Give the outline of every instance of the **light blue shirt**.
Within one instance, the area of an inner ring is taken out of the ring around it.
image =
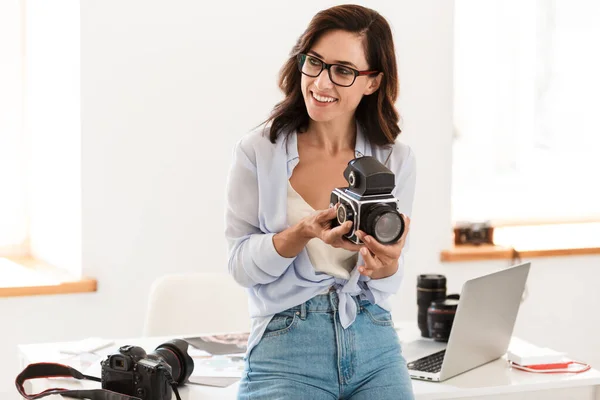
[[[358,296],[380,306],[389,311],[388,297],[398,291],[402,280],[404,255],[408,248],[408,239],[400,258],[398,271],[392,276],[381,279],[371,279],[359,274],[357,266],[364,264],[361,255],[348,280],[337,278],[314,270],[305,248],[294,258],[281,257],[273,245],[273,236],[289,227],[287,219],[287,185],[294,169],[299,163],[296,133],[279,136],[275,144],[269,142],[268,129],[260,129],[244,136],[235,144],[233,162],[228,175],[225,216],[226,228],[225,232],[229,254],[228,270],[237,283],[248,289],[251,329],[247,353],[259,342],[270,320],[275,314],[303,303],[332,286],[337,291],[339,298],[339,320],[345,329],[353,323],[357,312],[356,305],[350,296]],[[374,156],[395,174],[396,185],[392,193],[399,201],[398,206],[400,212],[410,217],[415,189],[416,167],[414,154],[410,147],[397,140],[393,145],[379,146],[371,145],[357,124],[355,156]]]

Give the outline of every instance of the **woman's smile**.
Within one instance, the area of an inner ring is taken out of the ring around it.
[[[334,104],[339,100],[333,97],[321,94],[319,94],[314,91],[310,90],[311,98],[311,103],[319,107],[324,107],[329,106]]]

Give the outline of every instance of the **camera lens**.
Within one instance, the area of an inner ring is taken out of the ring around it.
[[[443,301],[446,297],[446,278],[444,275],[436,274],[422,274],[417,277],[417,294],[418,316],[418,326],[423,337],[430,337],[427,318],[428,318],[428,309],[433,301]]]
[[[448,341],[459,301],[455,299],[446,298],[445,300],[433,301],[428,309],[427,319],[428,327],[430,335],[435,341],[446,342]]]
[[[400,236],[399,234],[403,225],[401,217],[397,213],[387,212],[378,217],[374,223],[374,235],[377,239],[379,241],[383,243],[390,243],[398,240]]]
[[[378,203],[367,209],[365,215],[366,221],[365,232],[370,235],[371,235],[379,242],[383,244],[393,243],[400,239],[404,231],[405,227],[404,220],[398,212],[392,205],[384,203]]]
[[[168,364],[172,370],[172,376],[176,383],[179,385],[183,384],[189,377],[192,373],[194,368],[194,364],[192,359],[187,352],[188,344],[185,340],[175,339],[158,346],[153,353],[148,354],[148,357],[156,357]]]

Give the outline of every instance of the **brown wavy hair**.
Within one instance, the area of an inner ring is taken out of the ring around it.
[[[299,37],[279,75],[279,86],[285,95],[284,99],[273,108],[270,116],[264,123],[271,123],[269,139],[274,144],[280,134],[289,134],[294,131],[303,132],[308,128],[309,117],[301,91],[301,73],[298,68],[296,58],[298,54],[308,52],[317,40],[328,31],[341,30],[362,35],[369,69],[384,73],[379,89],[374,93],[363,97],[356,110],[355,116],[371,143],[378,145],[392,144],[401,131],[398,125],[399,115],[394,105],[397,98],[399,85],[395,51],[391,29],[386,20],[377,12],[371,9],[356,5],[340,5],[321,11],[314,16],[303,34]]]

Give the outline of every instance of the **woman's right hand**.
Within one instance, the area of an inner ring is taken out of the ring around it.
[[[314,238],[318,238],[330,245],[337,248],[342,248],[352,251],[358,251],[365,245],[357,245],[344,238],[343,235],[351,231],[352,224],[349,220],[343,225],[332,228],[332,220],[336,217],[337,205],[326,210],[316,211],[312,214],[302,219],[296,224],[273,236],[273,243],[276,251],[283,257],[289,258],[294,257],[299,254],[309,241]]]
[[[332,228],[332,221],[336,216],[338,204],[325,210],[319,210],[304,218],[300,222],[302,229],[303,235],[310,239],[315,238],[319,238],[325,243],[337,248],[342,248],[351,251],[359,251],[363,245],[358,245],[344,238],[344,235],[350,232],[352,227],[352,221],[347,221],[341,225]]]

